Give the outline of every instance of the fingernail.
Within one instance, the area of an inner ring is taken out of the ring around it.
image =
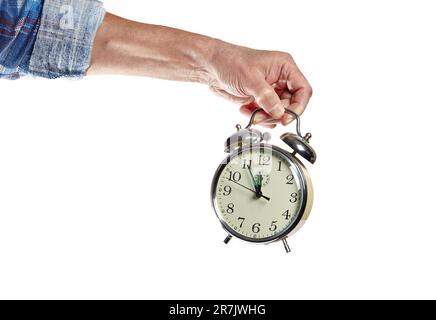
[[[258,124],[266,120],[268,118],[262,114],[259,114],[258,116],[257,114],[254,120],[254,124]]]
[[[270,115],[275,119],[279,119],[283,116],[284,112],[284,109],[282,105],[281,104],[277,104],[270,110],[269,111]]]
[[[294,119],[294,117],[291,117],[293,116],[287,114],[286,116],[285,114],[285,117],[283,121],[283,124],[286,125],[290,124]]]

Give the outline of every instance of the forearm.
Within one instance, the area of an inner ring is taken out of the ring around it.
[[[207,82],[208,74],[207,68],[210,58],[213,54],[214,44],[218,41],[201,35],[167,27],[140,23],[124,19],[107,13],[105,18],[97,33],[92,53],[91,64],[87,74],[123,74],[143,76],[172,80]]]
[[[87,71],[88,74],[118,74],[144,76],[172,80],[199,82],[207,84],[216,93],[242,105],[241,110],[244,114],[249,115],[260,107],[264,110],[255,121],[259,122],[273,119],[275,123],[279,121],[287,125],[293,118],[285,114],[285,106],[299,114],[303,112],[311,96],[311,87],[289,54],[275,51],[256,50],[238,46],[197,34],[167,27],[140,23],[124,19],[107,13],[99,28],[94,41],[90,66]]]

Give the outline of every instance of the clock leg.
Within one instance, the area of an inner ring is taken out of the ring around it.
[[[286,252],[286,253],[290,253],[291,251],[290,247],[289,246],[286,238],[285,237],[282,241],[284,245]]]
[[[233,236],[229,235],[225,238],[224,243],[227,244],[228,244],[232,238],[232,237]]]

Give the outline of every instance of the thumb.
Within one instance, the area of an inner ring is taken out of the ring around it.
[[[283,116],[284,112],[284,108],[279,97],[272,86],[265,81],[262,78],[259,82],[258,80],[248,93],[255,98],[255,102],[273,118],[275,119],[279,119]]]

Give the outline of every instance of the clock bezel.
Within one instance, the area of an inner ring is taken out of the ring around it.
[[[293,233],[295,233],[305,222],[311,210],[313,199],[313,193],[311,181],[306,169],[302,163],[294,156],[285,150],[277,146],[263,143],[259,143],[240,148],[234,151],[224,159],[218,167],[212,180],[211,193],[211,202],[216,215],[225,231],[229,234],[237,238],[250,243],[267,244],[283,240]],[[221,174],[231,160],[243,153],[252,150],[259,150],[263,148],[265,149],[269,148],[272,152],[276,152],[280,154],[286,159],[287,163],[297,175],[296,179],[300,185],[299,191],[301,195],[300,206],[297,213],[297,218],[288,227],[278,234],[265,238],[251,238],[238,233],[229,226],[224,219],[218,212],[217,195],[217,186]]]

